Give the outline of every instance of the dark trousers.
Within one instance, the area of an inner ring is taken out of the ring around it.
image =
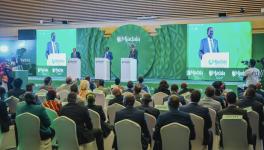
[[[97,148],[99,150],[104,150],[104,140],[103,133],[101,129],[93,129],[93,134],[96,140]]]

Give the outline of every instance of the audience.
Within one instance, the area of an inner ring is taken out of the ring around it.
[[[183,82],[181,85],[181,89],[178,94],[181,95],[185,93],[189,92],[189,91],[187,83]]]
[[[178,96],[180,101],[181,105],[185,105],[186,103],[186,102],[183,96],[179,95],[178,92],[178,85],[176,84],[172,84],[170,88],[171,90],[171,95],[175,95]],[[168,101],[169,95],[163,98],[163,102],[164,102]]]
[[[221,103],[217,101],[212,98],[214,96],[215,90],[212,86],[210,86],[206,88],[205,93],[205,97],[199,102],[199,106],[200,104],[201,106],[213,109],[217,112],[220,112],[218,111],[222,110],[222,108]]]
[[[90,109],[97,112],[100,116],[100,120],[101,126],[103,132],[103,136],[106,137],[109,135],[112,129],[112,127],[110,126],[111,125],[105,122],[106,121],[106,117],[104,112],[102,106],[98,105],[95,105],[95,94],[91,93],[88,93],[86,97],[86,98],[88,105],[87,104],[88,109]]]
[[[134,88],[134,90],[133,94],[136,100],[140,102],[141,102],[142,93],[141,95],[141,93],[142,89],[140,85],[136,84]]]
[[[86,80],[89,82],[89,86],[91,86],[89,88],[93,91],[96,87],[94,83],[91,81],[90,76],[86,76],[85,79]]]
[[[246,88],[251,88],[255,90],[255,92],[254,96],[250,97],[253,99],[263,104],[261,105],[264,105],[264,99],[261,94],[260,94],[256,92],[257,90],[256,86],[252,84],[251,84]],[[246,99],[246,95],[245,97],[246,93],[245,91],[243,94],[242,92],[239,96],[240,99]]]
[[[94,90],[97,90],[102,91],[105,95],[106,97],[109,93],[110,95],[109,89],[105,88],[104,85],[104,80],[99,80],[97,83],[97,88]]]
[[[42,105],[47,108],[49,108],[57,112],[58,114],[62,106],[62,103],[60,101],[56,100],[56,91],[54,90],[49,90],[46,96],[47,101],[46,99],[45,103],[44,101]]]
[[[9,126],[11,123],[11,121],[8,115],[7,107],[5,102],[4,101],[5,96],[4,96],[6,92],[5,93],[5,88],[1,87],[0,88],[0,124],[1,130],[0,132],[5,133],[3,132],[8,132],[9,130]]]
[[[0,101],[4,101],[5,99],[6,91],[4,87],[0,87]]]
[[[120,84],[120,78],[116,78],[115,80],[115,84],[113,85],[111,85],[111,89],[113,89],[115,87],[119,88],[121,91],[122,93],[124,90],[124,86],[123,88]]]
[[[19,78],[16,78],[13,82],[13,84],[14,88],[8,91],[7,95],[9,96],[7,97],[13,96],[17,98],[18,98],[23,94],[25,93],[25,90],[21,89],[22,83],[23,85],[23,80]]]
[[[79,93],[78,86],[75,84],[73,84],[70,89],[70,92],[74,92],[77,96],[77,103],[83,106],[87,105],[86,104],[86,100],[85,99],[81,99],[80,95],[79,97]]]
[[[159,118],[158,117],[160,113],[159,110],[153,107],[149,106],[149,103],[152,102],[151,95],[147,93],[145,94],[143,94],[143,96],[141,100],[142,101],[142,105],[137,107],[139,109],[145,112],[146,113],[147,113],[154,116],[155,118]]]
[[[80,88],[79,95],[81,99],[81,100],[85,101],[86,100],[86,96],[90,91],[91,93],[89,82],[86,80],[81,80],[80,84]]]
[[[34,85],[33,83],[30,83],[26,85],[26,90],[24,94],[20,95],[19,99],[21,100],[19,101],[24,101],[24,97],[26,93],[32,93],[33,95]]]
[[[143,81],[144,83],[144,78],[141,76],[139,76],[138,79],[138,83],[141,87],[141,89],[147,93],[149,93],[148,87],[144,85]]]
[[[59,92],[65,90],[69,92],[70,92],[70,87],[72,86],[73,82],[71,77],[67,77],[65,81],[65,84],[63,84],[57,88],[57,92]]]
[[[156,125],[154,133],[153,138],[155,141],[154,149],[157,150],[161,150],[162,148],[162,144],[160,132],[160,129],[164,126],[171,123],[179,123],[189,128],[190,130],[190,140],[196,139],[195,138],[195,133],[194,126],[191,119],[190,115],[184,112],[182,112],[178,110],[180,102],[178,97],[174,95],[172,95],[171,97],[170,95],[168,102],[169,112],[159,115]],[[190,148],[191,150],[191,146],[190,144]]]
[[[154,93],[162,92],[168,95],[170,95],[169,85],[166,80],[161,80],[159,84],[159,87],[156,89],[155,89]]]
[[[108,102],[108,104],[109,106],[115,103],[117,103],[121,105],[123,105],[123,95],[121,94],[121,90],[119,88],[115,87],[112,89],[112,94],[116,97],[112,99]]]
[[[35,115],[39,117],[40,121],[40,134],[41,140],[45,140],[51,138],[53,138],[55,134],[54,130],[51,127],[50,129],[51,122],[44,107],[41,105],[37,105],[36,103],[36,99],[32,93],[26,93],[24,97],[25,103],[21,103],[20,102],[19,107],[16,108],[16,116],[21,115],[19,114],[25,113],[27,112]]]
[[[137,123],[141,127],[142,135],[141,142],[142,140],[142,148],[143,150],[147,150],[149,144],[151,139],[147,126],[144,115],[144,112],[133,107],[135,100],[134,96],[131,94],[129,94],[124,97],[124,104],[126,108],[122,109],[122,110],[117,112],[116,115],[115,119],[115,123],[122,120],[127,119],[131,120]]]
[[[212,123],[208,108],[203,107],[199,105],[198,104],[200,100],[201,96],[201,95],[200,91],[196,90],[193,90],[191,94],[191,102],[188,104],[184,106],[181,106],[179,110],[187,113],[191,113],[201,117],[204,119],[204,134],[203,145],[208,145],[208,149],[211,150],[212,150],[213,138],[212,133],[208,130],[212,127]]]
[[[45,91],[52,90],[53,89],[52,84],[52,78],[50,77],[46,77],[44,80],[44,85],[43,85],[39,88],[42,89],[47,90]]]
[[[128,92],[133,93],[134,91],[133,87],[134,89],[134,85],[132,81],[128,81],[127,84],[127,89],[124,90],[124,92]]]

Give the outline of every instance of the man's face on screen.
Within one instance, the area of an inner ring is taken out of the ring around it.
[[[55,33],[52,33],[51,38],[52,41],[55,41],[56,37]]]
[[[213,38],[213,34],[214,34],[213,28],[208,28],[208,30],[207,34],[209,38]]]

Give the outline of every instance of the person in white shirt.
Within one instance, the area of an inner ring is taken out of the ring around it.
[[[49,54],[60,53],[59,44],[60,43],[56,42],[56,37],[55,32],[52,32],[51,35],[51,42],[50,40],[47,44],[46,53],[46,57],[47,59]]]
[[[249,64],[249,68],[245,71],[244,76],[244,80],[246,83],[246,87],[247,87],[252,84],[253,85],[257,85],[255,84],[259,83],[260,79],[260,70],[256,68],[255,69],[256,61],[254,59],[250,59]]]

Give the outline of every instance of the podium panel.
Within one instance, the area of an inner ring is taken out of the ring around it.
[[[47,66],[66,66],[66,54],[64,53],[57,53],[53,54],[49,54],[48,57],[47,62]]]
[[[122,82],[133,81],[137,81],[137,60],[132,58],[121,58],[121,80]]]
[[[67,63],[67,77],[71,77],[73,80],[78,79],[82,78],[81,77],[81,64],[80,59],[76,58],[70,58]]]
[[[110,60],[109,60],[105,58],[95,58],[95,79],[97,79],[110,80]]]
[[[201,67],[206,68],[229,68],[229,53],[207,53],[203,55],[201,62]]]

